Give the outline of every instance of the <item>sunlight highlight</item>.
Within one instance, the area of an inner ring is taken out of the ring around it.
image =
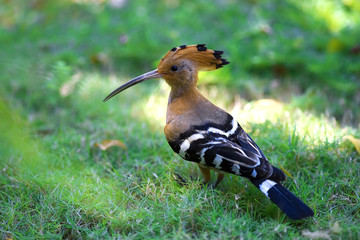
[[[261,124],[268,121],[276,125],[280,125],[291,134],[294,129],[296,129],[295,134],[311,145],[314,143],[318,144],[326,142],[332,142],[337,138],[336,133],[339,129],[334,119],[329,120],[324,116],[315,116],[314,114],[297,109],[292,108],[291,105],[285,105],[284,103],[271,99],[262,99],[246,104],[239,114],[238,118],[245,128],[248,124],[253,123]]]
[[[167,106],[168,96],[170,92],[170,87],[164,82],[166,81],[160,81],[159,86],[154,94],[150,95],[148,99],[142,107],[142,111],[151,126],[156,128],[161,129],[165,126],[166,120],[166,112]]]
[[[273,99],[261,99],[259,100],[247,103],[242,110],[238,115],[240,119],[246,119],[247,122],[258,123],[264,123],[265,121],[269,121],[274,122],[283,114],[284,110],[284,104],[280,102]]]
[[[356,26],[355,15],[348,11],[341,5],[343,4],[355,10],[358,6],[356,5],[359,3],[355,3],[351,0],[343,0],[342,2],[336,1],[323,0],[309,1],[296,1],[296,0],[292,2],[297,6],[313,16],[316,19],[320,19],[326,22],[327,26],[333,33],[337,33],[347,27],[352,27]]]

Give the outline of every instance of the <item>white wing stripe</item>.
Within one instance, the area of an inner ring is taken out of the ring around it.
[[[243,156],[248,157],[244,151],[240,148],[233,146],[232,147],[240,152]]]
[[[210,132],[223,135],[227,137],[228,137],[236,132],[237,128],[238,128],[238,124],[236,120],[233,117],[232,119],[232,123],[231,121],[232,129],[226,132],[224,132],[224,131],[213,127],[209,127],[207,131]]]
[[[221,169],[220,164],[222,163],[222,159],[220,155],[216,154],[216,157],[215,157],[213,162],[215,166],[215,168],[220,169]]]
[[[205,165],[206,165],[205,158],[204,159],[205,152],[209,149],[211,148],[204,148],[201,150],[200,157],[200,164]]]
[[[194,134],[189,137],[188,138],[189,142],[192,143],[190,142],[195,141],[199,139],[203,139],[204,137],[204,135],[199,133],[195,133],[197,134]]]
[[[260,166],[260,162],[258,158],[257,160],[258,160],[256,164],[254,165],[249,165],[242,162],[238,160],[234,160],[223,156],[221,156],[223,159],[231,162],[235,164],[239,164],[241,166],[249,168],[254,168],[258,166],[259,164]]]
[[[232,120],[232,126],[233,126],[231,130],[226,133],[229,135],[231,135],[235,133],[238,127],[238,124],[236,120],[235,119],[234,117]]]
[[[219,134],[227,136],[227,134],[223,131],[219,129],[213,127],[209,127],[207,131],[210,132]]]
[[[184,140],[182,144],[181,143],[180,148],[179,155],[184,158],[187,150],[188,150],[190,146],[190,142],[186,139],[187,140]]]
[[[195,141],[199,139],[203,139],[204,137],[205,136],[199,133],[197,133],[192,135],[191,136],[184,140],[180,146],[180,148],[179,155],[183,157],[185,157],[186,151],[189,149],[191,142]]]
[[[240,166],[237,164],[233,164],[232,169],[231,170],[237,175],[241,175],[240,172]]]
[[[257,153],[260,157],[261,155],[261,154],[258,149],[252,142],[251,140],[247,138],[246,140],[249,145],[252,146],[253,149],[256,150]]]
[[[257,174],[256,170],[254,168],[253,171],[251,175],[253,178],[256,178]]]

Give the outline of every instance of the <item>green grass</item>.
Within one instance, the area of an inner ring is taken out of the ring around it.
[[[303,3],[296,1],[273,1],[219,2],[217,6],[200,1],[165,1],[158,5],[150,1],[130,1],[120,9],[110,7],[107,3],[98,5],[36,0],[24,4],[20,1],[3,1],[0,13],[0,82],[0,237],[6,239],[102,238],[223,239],[303,239],[320,237],[335,239],[360,239],[359,156],[350,142],[342,140],[343,136],[351,134],[359,138],[359,63],[356,48],[359,37],[359,5],[354,1],[322,1],[322,8],[310,1]],[[220,70],[201,74],[200,90],[214,102],[231,112],[262,149],[275,167],[283,166],[292,176],[284,184],[315,211],[314,218],[298,221],[291,221],[272,203],[244,179],[228,175],[216,190],[201,187],[200,174],[192,163],[186,162],[172,152],[163,135],[168,88],[165,84],[154,81],[137,86],[103,104],[102,99],[121,83],[136,75],[154,69],[161,56],[173,46],[206,42],[210,48],[223,49],[231,64]],[[118,139],[125,143],[127,149],[115,147],[102,151],[93,145],[107,139]],[[186,186],[180,186],[174,179],[175,172],[193,182]],[[272,98],[277,100],[264,107],[257,99]]]

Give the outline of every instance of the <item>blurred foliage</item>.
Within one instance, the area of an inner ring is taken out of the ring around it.
[[[31,94],[36,101],[45,101],[52,105],[56,103],[56,96],[52,91],[70,77],[69,73],[76,71],[101,71],[106,74],[113,73],[122,73],[126,75],[136,75],[155,67],[159,59],[172,47],[184,44],[207,43],[210,48],[225,50],[225,56],[233,63],[220,71],[213,72],[202,84],[222,84],[231,88],[233,93],[239,93],[248,100],[269,97],[284,101],[294,100],[295,105],[305,110],[310,110],[336,117],[343,124],[358,125],[360,116],[360,22],[360,2],[355,0],[319,0],[313,1],[279,0],[215,1],[211,4],[204,0],[196,1],[182,0],[142,1],[112,0],[108,1],[94,0],[55,1],[37,0],[24,1],[20,0],[2,0],[0,12],[0,42],[2,46],[0,57],[4,94],[20,96]],[[49,96],[37,96],[37,84],[41,85]]]

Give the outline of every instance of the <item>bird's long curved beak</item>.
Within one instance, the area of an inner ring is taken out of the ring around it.
[[[163,75],[159,74],[158,69],[155,69],[155,70],[148,72],[132,79],[119,87],[112,92],[103,100],[104,102],[108,100],[119,93],[128,88],[146,80],[154,79],[157,78],[161,78],[162,76]]]

